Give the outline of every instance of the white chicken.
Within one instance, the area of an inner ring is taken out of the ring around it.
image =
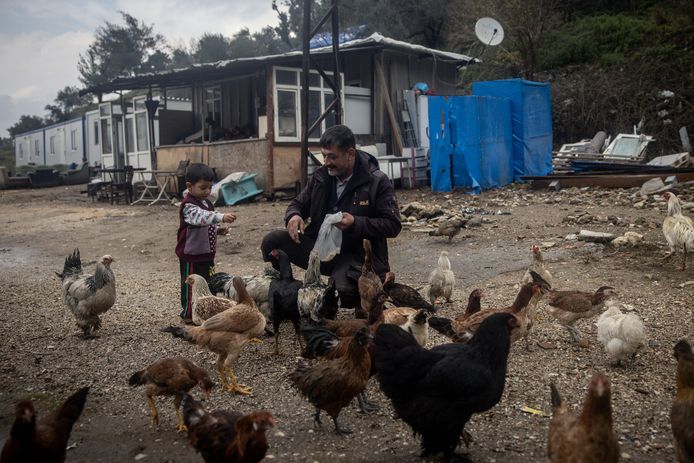
[[[62,281],[62,289],[64,303],[71,311],[75,317],[77,325],[82,329],[84,338],[93,337],[93,332],[101,328],[101,321],[99,316],[107,311],[114,305],[116,297],[115,276],[109,265],[115,260],[109,255],[102,256],[97,263],[94,275],[84,275],[82,269],[79,250],[75,249],[72,255],[66,258],[63,272],[58,275]]]
[[[613,301],[607,301],[607,310],[601,314],[596,324],[598,329],[597,337],[598,341],[602,343],[612,365],[618,365],[623,363],[629,358],[633,359],[638,349],[645,345],[646,339],[645,327],[639,317],[633,313],[622,313],[617,303]]]
[[[676,251],[681,249],[683,253],[683,260],[680,270],[684,271],[686,267],[686,262],[687,252],[694,250],[694,224],[690,218],[682,214],[682,208],[678,197],[670,192],[666,192],[662,195],[668,202],[668,206],[667,215],[663,222],[662,229],[669,246],[669,253],[663,258],[663,262],[669,260]]]
[[[316,322],[325,318],[334,319],[338,309],[339,304],[334,281],[326,285],[322,279],[320,269],[320,259],[317,251],[311,251],[307,268],[303,280],[303,284],[298,293],[297,300],[299,311],[302,317],[311,319]]]
[[[236,302],[229,299],[212,295],[206,281],[202,276],[196,274],[192,274],[187,277],[186,281],[192,288],[192,320],[195,325],[200,326],[206,320],[236,305]]]
[[[438,260],[438,266],[430,273],[429,280],[430,285],[428,295],[432,304],[435,304],[436,300],[441,297],[445,298],[446,302],[450,302],[455,283],[455,277],[453,273],[447,251],[442,251]]]
[[[534,270],[551,288],[553,280],[552,276],[548,269],[546,268],[540,247],[536,245],[531,246],[532,260],[530,265],[523,276],[520,283],[521,287],[525,284],[535,282],[530,272]]]

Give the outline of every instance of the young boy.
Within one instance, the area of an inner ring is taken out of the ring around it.
[[[181,286],[181,301],[182,311],[180,315],[182,321],[188,324],[192,323],[192,288],[186,282],[187,277],[192,274],[197,274],[202,276],[207,280],[214,271],[214,260],[216,249],[216,234],[228,234],[228,228],[216,226],[220,222],[231,223],[236,219],[235,215],[229,213],[225,214],[215,212],[213,204],[207,199],[210,195],[214,174],[210,167],[201,163],[194,163],[187,166],[185,179],[188,192],[180,204],[176,251],[180,264]]]

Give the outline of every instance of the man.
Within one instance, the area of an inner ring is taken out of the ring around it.
[[[321,263],[321,272],[334,278],[341,301],[342,307],[359,308],[360,304],[357,284],[364,256],[363,239],[369,239],[372,245],[374,271],[382,277],[389,269],[387,239],[397,236],[401,229],[400,216],[392,185],[386,174],[380,171],[376,158],[355,148],[355,140],[352,131],[344,125],[336,125],[326,130],[319,141],[325,164],[315,171],[304,190],[289,204],[285,216],[286,230],[279,230],[268,233],[261,244],[263,259],[278,264],[268,256],[273,249],[284,249],[292,263],[306,269],[310,252],[313,248],[324,217],[328,214],[342,212],[342,220],[334,225],[343,231],[341,252],[330,261]]]

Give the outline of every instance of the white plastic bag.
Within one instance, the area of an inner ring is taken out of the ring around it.
[[[320,261],[326,262],[332,260],[338,253],[339,255],[342,242],[342,230],[334,226],[342,220],[342,212],[338,212],[336,213],[326,215],[324,220],[320,228],[313,250],[317,252],[320,259]]]

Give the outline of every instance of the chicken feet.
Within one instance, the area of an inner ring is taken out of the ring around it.
[[[352,434],[351,430],[340,427],[338,422],[337,417],[332,417],[335,428],[335,433],[339,435],[345,435]],[[316,426],[320,431],[324,431],[324,430],[320,416],[321,412],[320,408],[316,408],[316,411],[314,415],[314,422]]]
[[[587,340],[583,339],[579,330],[571,325],[565,324],[564,326],[569,332],[574,342],[578,344],[581,347],[585,348],[589,347],[589,343]]]
[[[231,368],[225,365],[224,369],[224,373],[220,372],[220,378],[223,387],[226,387],[226,390],[233,393],[238,393],[244,395],[250,395],[252,392],[252,388],[246,386],[238,383],[238,381]]]
[[[152,425],[154,426],[158,426],[159,424],[159,417],[157,408],[155,403],[152,397],[148,395],[147,400],[147,402],[152,414]]]
[[[358,405],[361,412],[365,414],[374,413],[380,410],[380,408],[377,403],[369,400],[366,395],[366,392],[362,392],[361,394],[357,395]]]

